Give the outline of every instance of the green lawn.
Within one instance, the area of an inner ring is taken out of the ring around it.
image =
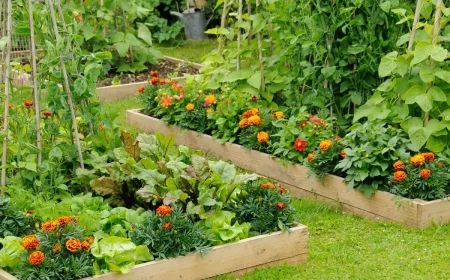
[[[426,230],[419,230],[407,228],[400,225],[378,221],[372,221],[354,216],[342,214],[338,211],[327,207],[320,203],[309,200],[295,200],[294,205],[298,210],[299,221],[309,227],[309,258],[308,263],[294,266],[281,266],[258,270],[239,278],[243,280],[290,279],[450,279],[449,273],[450,267],[450,225],[430,228]],[[119,125],[125,129],[138,132],[126,123],[124,110],[141,107],[135,99],[131,98],[123,100],[105,103],[104,110],[118,112],[120,117],[115,120],[115,124]],[[222,280],[236,279],[230,275],[215,278]]]
[[[209,39],[203,40],[192,40],[186,41],[177,45],[176,43],[166,44],[157,45],[156,47],[165,55],[187,60],[192,62],[201,63],[203,56],[207,54],[214,49],[216,49],[218,45],[217,40]]]

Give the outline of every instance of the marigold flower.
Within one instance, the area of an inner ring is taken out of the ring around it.
[[[162,105],[160,106],[166,108],[172,105],[173,104],[170,96],[166,95],[164,95],[165,96],[162,96],[160,105]]]
[[[284,112],[278,111],[276,112],[275,112],[272,114],[274,118],[279,119],[284,118],[285,116]]]
[[[150,72],[150,76],[156,78],[160,76],[160,73],[157,69],[156,71],[152,71]]]
[[[346,158],[346,154],[345,150],[341,150],[340,156],[344,159]]]
[[[296,150],[301,152],[304,151],[307,145],[307,142],[305,140],[298,138],[297,138],[294,144],[294,147]]]
[[[163,224],[162,228],[166,230],[172,229],[173,227],[173,225],[169,222],[167,222]]]
[[[276,208],[280,210],[287,208],[286,207],[285,203],[281,202],[277,202],[276,204]]]
[[[269,134],[266,132],[262,131],[257,134],[257,139],[259,143],[264,144],[262,143],[267,143],[269,140]]]
[[[342,137],[338,135],[336,135],[335,138],[337,141],[342,140]]]
[[[186,110],[190,111],[194,109],[195,108],[194,104],[190,103],[188,104],[187,104],[185,108],[186,108]]]
[[[421,154],[423,155],[426,161],[432,161],[436,158],[435,157],[434,153],[430,152],[425,153]]]
[[[155,86],[159,84],[160,80],[158,77],[153,77],[151,80],[151,84]]]
[[[53,248],[53,250],[52,248],[53,253],[59,253],[61,249],[61,245],[60,244],[56,244]]]
[[[29,100],[28,100],[24,102],[24,105],[27,107],[32,107],[33,105],[33,101]]]
[[[317,153],[312,153],[308,154],[307,158],[308,162],[310,162],[315,158],[316,154]]]
[[[169,79],[161,79],[160,82],[161,86],[162,85],[170,84],[168,83],[170,82]]]
[[[261,188],[266,189],[272,189],[274,188],[274,184],[270,183],[262,183],[261,186]]]
[[[172,210],[172,208],[170,206],[166,205],[163,205],[159,206],[156,210],[156,214],[163,216],[167,216],[171,214]]]
[[[421,154],[417,154],[419,155],[416,155],[410,158],[410,163],[414,165],[415,166],[419,166],[424,164],[425,162],[425,157]]]
[[[301,128],[308,126],[307,125],[307,121],[306,120],[304,121],[300,123],[299,123],[298,127]]]
[[[66,245],[67,250],[68,250],[73,253],[79,251],[81,248],[81,244],[80,240],[76,239],[72,239],[74,240],[67,240]]]
[[[39,247],[40,245],[40,243],[38,239],[33,235],[27,235],[21,240],[21,244],[25,249],[29,250],[33,250]]]
[[[325,151],[329,149],[333,144],[334,143],[330,140],[324,140],[320,142],[319,147],[322,151]]]
[[[138,88],[138,92],[141,93],[145,90],[145,87],[143,86]]]
[[[75,218],[71,216],[62,216],[58,218],[57,221],[61,227],[63,227],[68,224],[72,222],[73,221],[75,221]]]
[[[239,126],[240,128],[244,128],[248,126],[249,126],[249,124],[248,119],[245,118],[243,119],[239,122]]]
[[[8,107],[11,109],[14,107],[13,104],[9,104]]]
[[[87,241],[83,241],[81,244],[81,249],[85,251],[89,251],[91,247],[89,242]]]
[[[254,116],[259,114],[259,109],[255,108],[251,108],[253,109],[248,110],[243,113],[243,117],[246,118],[250,118],[248,117]]]
[[[395,181],[400,182],[406,179],[407,177],[407,176],[406,172],[402,171],[396,171],[394,174],[394,180],[397,180]]]
[[[32,215],[36,212],[33,210],[27,210],[26,213],[27,216]]]
[[[90,237],[86,238],[86,241],[90,243],[91,245],[95,240],[95,238],[93,237]]]
[[[217,101],[216,97],[213,95],[208,95],[204,98],[204,102],[208,102],[208,104],[215,104]]]
[[[261,118],[257,115],[256,115],[249,117],[248,120],[249,125],[255,125],[257,126],[261,124],[262,122]]]
[[[78,14],[79,15],[74,15],[74,19],[78,22],[80,22],[84,19],[83,18],[82,16]]]
[[[445,166],[445,164],[441,161],[440,162],[439,161],[437,165],[439,165],[437,166],[441,168]]]
[[[210,114],[214,112],[214,109],[210,108],[209,108],[205,111],[209,114]]]
[[[393,166],[395,170],[401,170],[405,168],[405,165],[403,161],[398,161],[394,163]]]
[[[46,232],[50,232],[56,230],[58,227],[59,223],[58,221],[50,220],[42,224],[41,229]]]
[[[48,111],[44,111],[43,114],[45,117],[50,117],[54,114],[53,113]]]
[[[36,266],[44,262],[45,258],[45,256],[43,252],[39,251],[34,251],[36,252],[31,253],[28,260],[31,265],[35,265]]]
[[[420,172],[420,176],[424,179],[426,179],[430,177],[431,175],[431,171],[428,169],[422,169]]]
[[[321,118],[317,117],[310,116],[309,120],[314,124],[320,124],[320,125],[324,124],[323,120]]]
[[[100,132],[101,131],[105,129],[105,126],[104,125],[100,125],[99,128]]]
[[[287,189],[283,186],[280,185],[276,188],[280,191],[279,192],[281,195],[287,192]]]

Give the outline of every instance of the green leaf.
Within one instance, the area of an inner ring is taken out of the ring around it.
[[[380,77],[385,77],[391,74],[393,70],[395,70],[397,66],[397,64],[395,60],[398,54],[397,50],[393,52],[389,53],[381,59],[378,70],[378,73]]]
[[[228,29],[220,27],[216,28],[208,29],[209,30],[205,31],[206,34],[221,35],[226,35],[230,34],[230,31]]]
[[[125,34],[122,32],[117,32],[113,34],[109,39],[109,43],[116,43],[124,41],[125,38]]]
[[[412,61],[411,60],[411,65],[415,65],[423,61],[428,58],[429,54],[429,50],[430,50],[432,46],[427,42],[423,41],[421,41],[417,43],[413,53],[414,55],[414,57]]]
[[[442,62],[443,61],[447,58],[447,54],[448,54],[447,50],[442,47],[443,46],[438,45],[437,46],[433,46],[429,49],[429,53],[432,59],[433,59],[436,61]]]
[[[249,84],[255,88],[258,89],[260,89],[261,85],[261,73],[260,71],[256,71],[249,79],[247,79],[248,84]]]
[[[331,66],[333,67],[325,67],[321,69],[321,73],[323,74],[325,78],[328,78],[332,76],[336,71],[336,66]]]
[[[131,33],[127,33],[125,37],[125,41],[131,46],[137,47],[142,46],[142,43]]]
[[[434,86],[429,89],[428,94],[431,95],[434,101],[445,102],[447,101],[447,97],[446,95],[441,88],[437,86]]]
[[[3,239],[0,239],[0,244],[2,244],[2,248],[0,251],[0,268],[7,268],[5,267],[13,268],[20,264],[21,260],[21,257],[25,251],[21,245],[22,238],[17,237],[13,236],[8,236]]]
[[[450,83],[450,73],[449,71],[441,70],[442,71],[437,71],[435,72],[435,76],[436,76],[441,79],[447,82],[448,83]]]
[[[432,109],[433,105],[433,98],[431,95],[431,94],[424,93],[416,97],[415,101],[421,108],[424,112],[428,112]]]
[[[149,46],[152,46],[152,35],[150,31],[146,25],[141,23],[138,23],[138,37],[145,41]]]
[[[392,3],[390,2],[392,1],[388,1],[384,2],[380,4],[380,8],[385,12],[388,13],[390,11]]]
[[[425,2],[424,4],[423,2],[420,13],[425,19],[429,19],[432,13],[433,9],[433,4],[429,2]]]
[[[417,117],[412,117],[414,118],[409,118],[409,119],[404,121],[401,123],[401,127],[405,130],[405,132],[409,133],[409,130],[414,127],[423,127],[423,123],[422,119]]]
[[[434,81],[434,71],[429,65],[425,64],[420,67],[420,78],[421,78],[423,82],[428,83]]]
[[[238,80],[248,79],[249,78],[255,73],[253,70],[244,69],[242,70],[234,71],[230,74],[225,76],[222,80],[222,82],[234,82]]]
[[[266,25],[266,21],[262,15],[258,13],[258,14],[253,15],[250,17],[252,21],[253,25],[253,31],[255,34],[258,33],[262,30],[263,30]]]
[[[126,55],[127,53],[129,48],[129,44],[126,42],[120,42],[116,44],[116,47],[117,51],[121,57],[127,56]]]
[[[444,112],[442,112],[440,116],[444,119],[442,120],[449,121],[450,121],[450,109],[445,110]]]
[[[8,38],[6,35],[4,38],[3,36],[0,40],[0,50],[1,50],[6,46],[8,39]]]
[[[422,127],[412,127],[411,129],[410,127],[408,134],[412,143],[416,145],[419,149],[425,145],[431,135],[431,131],[429,129]]]
[[[210,166],[211,170],[212,170],[220,176],[225,183],[230,184],[234,181],[236,174],[236,170],[235,166],[226,162],[222,161],[217,161],[219,162],[210,162]]]
[[[348,47],[347,51],[349,54],[353,54],[355,55],[361,53],[365,51],[365,47],[360,45],[353,45]]]
[[[443,151],[447,145],[447,137],[445,136],[438,137],[434,136],[430,136],[430,137],[427,142],[426,147],[429,150],[433,152],[438,153]]]
[[[421,95],[426,93],[422,86],[418,85],[414,85],[405,93],[401,96],[404,101],[405,99],[406,104],[413,104],[416,102],[416,98]]]
[[[77,95],[81,95],[85,93],[87,91],[88,87],[88,85],[86,80],[87,79],[79,77],[81,78],[77,78],[74,83],[74,91]]]
[[[82,30],[85,41],[87,41],[96,36],[97,33],[95,28],[93,26],[86,24],[82,26],[81,29]]]

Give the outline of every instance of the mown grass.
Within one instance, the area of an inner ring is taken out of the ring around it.
[[[307,200],[294,199],[294,206],[298,211],[299,221],[309,227],[309,258],[307,263],[291,266],[278,266],[266,269],[260,269],[238,278],[242,280],[315,279],[450,279],[449,273],[450,267],[450,225],[433,227],[425,230],[412,229],[396,224],[379,221],[372,221],[360,217],[342,214],[336,209],[329,208],[318,202]],[[141,107],[138,102],[131,98],[123,100],[105,103],[104,109],[119,112],[119,116],[114,123],[131,131],[132,126],[126,125],[124,110]],[[218,280],[226,280],[237,279],[232,276],[226,275],[214,278]]]
[[[204,56],[214,49],[216,49],[218,44],[217,40],[209,39],[203,40],[197,40],[181,41],[178,43],[162,44],[155,46],[165,55],[170,56],[190,61],[191,62],[201,63],[203,55]]]

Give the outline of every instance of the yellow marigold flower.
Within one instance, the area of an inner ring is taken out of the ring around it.
[[[58,221],[55,221],[52,220],[48,221],[42,224],[41,229],[46,232],[50,232],[56,230],[59,224]]]
[[[245,118],[243,119],[239,122],[239,126],[240,128],[244,128],[248,126],[249,126],[249,124],[248,119]]]
[[[254,116],[259,114],[259,110],[257,108],[253,108],[249,110],[247,110],[247,111],[243,113],[243,117],[246,118],[250,118],[248,117]]]
[[[195,108],[194,104],[190,103],[188,104],[187,104],[185,108],[186,108],[186,110],[190,111],[194,109]]]
[[[263,131],[262,131],[257,134],[257,139],[259,143],[264,144],[262,143],[267,143],[269,140],[269,134]]]
[[[416,155],[410,158],[410,163],[415,166],[419,166],[424,164],[425,162],[425,157],[421,154],[417,154],[419,155]]]
[[[73,253],[79,251],[81,248],[81,243],[78,239],[75,239],[71,240],[67,240],[66,245],[67,250],[68,250]]]
[[[325,151],[329,149],[333,144],[331,140],[324,140],[320,142],[319,147],[322,151]]]
[[[434,153],[430,152],[425,153],[421,154],[423,155],[426,161],[432,161],[436,158],[435,157]]]
[[[431,175],[431,171],[428,169],[424,169],[420,171],[420,176],[424,179],[426,179],[430,177]]]
[[[394,163],[393,166],[395,170],[401,170],[405,168],[405,165],[403,161],[398,161]]]
[[[40,245],[40,243],[38,239],[33,235],[27,235],[21,240],[21,244],[25,249],[29,250],[33,250],[39,247]]]
[[[45,256],[43,252],[39,251],[35,251],[30,255],[28,260],[30,264],[36,266],[44,262],[45,258]]]
[[[207,102],[209,104],[215,104],[217,101],[216,97],[213,95],[208,95],[204,98],[204,102]]]
[[[209,108],[205,111],[209,114],[214,112],[214,109],[210,108]]]
[[[275,112],[273,113],[273,117],[277,119],[280,119],[285,117],[284,113],[280,111]]]
[[[308,154],[307,158],[308,162],[310,162],[315,158],[316,154],[317,153],[312,153]]]
[[[396,171],[394,174],[394,179],[398,182],[400,182],[406,179],[407,177],[407,176],[406,172],[402,171]]]
[[[256,116],[250,116],[252,117],[248,118],[248,121],[249,125],[256,125],[256,126],[261,124],[262,122],[261,118],[259,116],[255,115]]]

